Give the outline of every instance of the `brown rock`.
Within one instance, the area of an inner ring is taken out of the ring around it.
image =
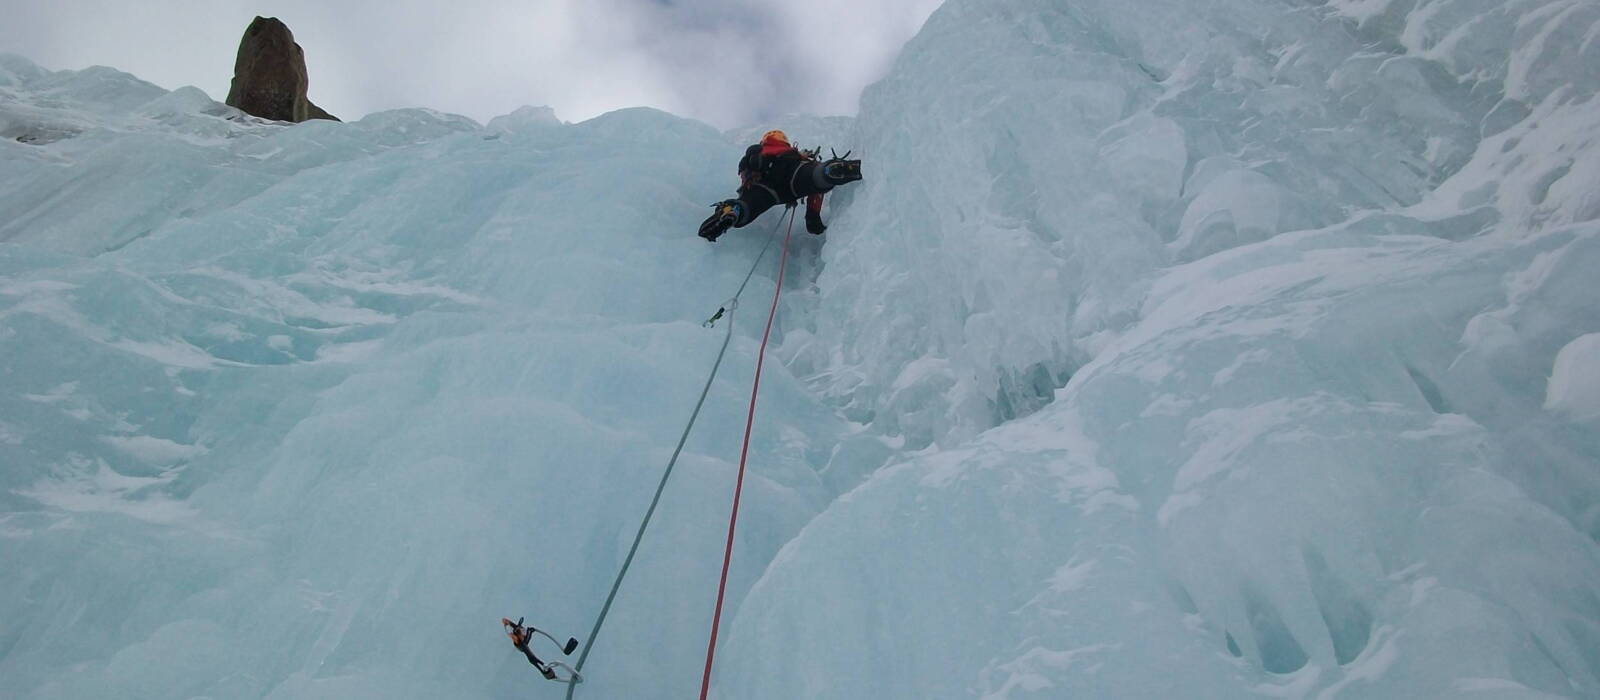
[[[232,83],[225,103],[261,118],[295,122],[317,119],[339,120],[309,101],[307,97],[308,78],[303,52],[287,26],[277,19],[257,16],[245,31],[238,51]]]

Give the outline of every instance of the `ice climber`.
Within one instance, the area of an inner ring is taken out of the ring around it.
[[[750,146],[738,165],[741,184],[736,198],[717,203],[713,214],[700,226],[699,236],[712,243],[729,228],[746,226],[779,202],[793,207],[802,197],[807,200],[805,220],[807,229],[811,234],[822,234],[826,228],[820,217],[823,194],[837,186],[861,179],[860,160],[847,160],[849,153],[820,162],[817,151],[802,151],[792,146],[783,131],[772,130],[763,135],[761,142]]]
[[[533,634],[538,633],[559,644],[555,639],[548,634],[529,625],[523,625],[523,617],[514,622],[502,617],[502,623],[508,636],[517,650],[523,653],[532,665],[536,667],[546,679],[556,680],[555,666],[565,666],[557,662],[542,662],[528,647]],[[576,638],[570,638],[561,649],[563,655],[570,655],[578,644]]]

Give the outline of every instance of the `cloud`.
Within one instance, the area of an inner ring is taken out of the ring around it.
[[[727,128],[783,113],[853,114],[862,88],[886,73],[892,59],[941,0],[791,0],[455,0],[449,3],[346,0],[337,3],[303,0],[120,3],[107,0],[81,0],[69,3],[20,3],[0,29],[0,51],[15,51],[55,70],[108,64],[169,88],[191,83],[217,98],[226,94],[238,38],[254,15],[277,16],[290,26],[307,55],[313,102],[346,119],[385,109],[420,106],[460,113],[482,121],[525,104],[549,105],[564,119],[579,120],[622,107],[648,105]]]

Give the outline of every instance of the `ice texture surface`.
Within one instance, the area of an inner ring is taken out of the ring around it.
[[[890,76],[867,90],[857,124],[871,169],[854,203],[830,232],[815,293],[786,338],[791,368],[868,434],[902,449],[881,471],[834,461],[833,482],[863,481],[787,544],[746,600],[730,641],[723,697],[887,697],[1597,697],[1600,679],[1600,458],[1591,387],[1600,243],[1599,103],[1594,102],[1600,16],[1588,2],[947,2],[905,49]]]
[[[37,134],[46,124],[72,124],[72,135],[48,142],[6,139],[0,265],[0,559],[0,697],[504,697],[556,692],[504,641],[497,619],[522,616],[555,634],[585,636],[723,336],[700,325],[736,288],[776,221],[766,221],[712,247],[689,235],[709,201],[726,196],[740,151],[713,128],[650,110],[627,110],[571,126],[542,109],[526,109],[484,125],[422,109],[383,113],[325,130],[244,118],[189,89],[168,93],[108,70],[85,88],[79,75],[32,70],[13,58],[27,81],[2,86],[7,127]],[[736,338],[632,576],[591,659],[595,697],[639,697],[696,684],[703,641],[686,641],[706,631],[759,326],[755,311],[736,314]],[[735,604],[773,552],[832,498],[817,475],[844,421],[769,362],[745,503],[730,589]],[[757,309],[775,274],[775,254],[757,272],[748,300]],[[107,101],[134,93],[142,104]]]
[[[865,97],[857,119],[795,117],[725,133],[653,110],[625,110],[573,125],[530,107],[483,124],[418,108],[343,123],[263,123],[186,88],[168,92],[110,69],[52,72],[0,55],[0,696],[165,698],[560,697],[505,642],[495,621],[519,615],[561,637],[586,635],[722,337],[699,325],[738,285],[778,215],[706,245],[689,232],[729,192],[741,147],[766,128],[861,154],[867,179],[830,197],[825,241],[799,232],[761,399],[712,695],[721,698],[1600,697],[1600,285],[1600,10],[1577,0],[1392,0],[1272,1],[948,0]],[[579,698],[692,696],[699,679],[759,324],[775,273],[769,257],[740,308],[731,354],[588,667]]]

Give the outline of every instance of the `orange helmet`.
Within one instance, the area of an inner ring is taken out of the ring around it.
[[[785,144],[789,143],[787,136],[783,131],[774,129],[765,133],[762,138],[762,142],[766,143],[774,141],[781,142]]]

